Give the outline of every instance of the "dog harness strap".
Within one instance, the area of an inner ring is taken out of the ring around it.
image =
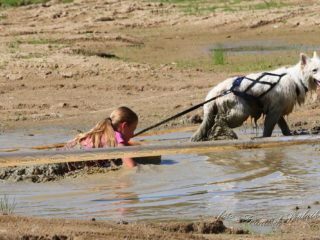
[[[296,95],[299,96],[300,96],[300,90],[297,84],[295,82],[295,87]]]
[[[252,95],[248,94],[244,92],[236,91],[232,91],[234,95],[241,97],[246,100],[255,102],[259,107],[262,107],[262,105],[258,98]]]
[[[300,89],[297,83],[295,83],[295,90],[298,97],[301,93]],[[301,84],[304,89],[305,93],[309,92],[308,91],[308,89],[302,81],[300,78],[299,80]]]
[[[245,76],[237,77],[233,82],[232,86],[230,90],[232,92],[237,96],[241,97],[246,100],[250,101],[254,101],[259,107],[263,107],[259,99],[265,95],[270,91],[279,83],[282,78],[282,77],[286,75],[286,73],[281,74],[277,74],[265,72],[264,72],[256,79],[252,79]],[[247,91],[251,89],[257,83],[269,85],[270,87],[268,90],[258,96],[254,96],[249,94],[247,94]],[[236,87],[240,87],[241,83],[244,79],[248,80],[253,82],[242,92],[238,91],[235,90]],[[268,75],[271,76],[275,76],[279,78],[277,82],[272,83],[264,81],[260,81],[263,77]],[[306,89],[305,85],[302,83],[305,88]]]
[[[277,76],[279,77],[278,81],[274,83],[270,83],[270,88],[265,92],[258,96],[258,98],[260,98],[267,94],[267,93],[273,89],[273,87],[275,87],[280,81],[282,77],[286,75],[286,73],[284,73],[280,75],[279,75],[268,73],[268,75]]]
[[[302,81],[300,78],[299,80],[305,91],[306,92],[308,92],[308,89]]]

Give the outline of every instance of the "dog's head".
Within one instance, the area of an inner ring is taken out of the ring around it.
[[[310,90],[316,90],[318,86],[320,89],[320,59],[317,54],[318,53],[314,52],[313,56],[314,57],[310,58],[305,54],[303,52],[300,56],[300,62],[303,76],[303,80],[305,84],[308,88]]]

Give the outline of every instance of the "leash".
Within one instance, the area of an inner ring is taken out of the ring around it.
[[[209,99],[204,102],[201,103],[194,106],[179,113],[160,122],[146,128],[142,130],[135,134],[134,133],[134,137],[139,135],[143,133],[161,125],[167,122],[179,117],[188,113],[200,107],[201,107],[207,103],[213,101],[218,98],[226,95],[232,92],[230,90],[226,90],[221,94],[212,98]]]
[[[259,107],[262,107],[259,101],[260,97],[261,98],[274,88],[280,81],[282,77],[286,75],[286,73],[280,74],[276,74],[267,72],[263,72],[257,79],[252,79],[245,76],[239,77],[234,79],[233,82],[232,87],[228,90],[226,90],[221,94],[205,101],[181,112],[160,122],[153,125],[142,130],[135,134],[134,133],[134,137],[161,125],[167,122],[186,114],[216,99],[226,95],[230,93],[232,93],[247,100],[256,102]],[[269,85],[269,89],[265,92],[256,97],[248,94],[246,92],[252,88],[257,83]],[[241,83],[244,79],[251,81],[252,83],[242,92],[235,90],[235,88],[239,87]],[[266,76],[271,76],[278,77],[278,81],[272,83],[264,81],[259,81]]]

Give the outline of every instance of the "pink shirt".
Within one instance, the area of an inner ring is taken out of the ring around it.
[[[81,141],[81,144],[84,149],[89,149],[93,148],[93,146],[91,138],[90,139],[89,137]],[[116,131],[115,132],[115,137],[118,144],[120,143],[124,143],[125,141],[121,133],[120,133]],[[106,147],[106,145],[104,137],[102,136],[100,141],[99,148]]]

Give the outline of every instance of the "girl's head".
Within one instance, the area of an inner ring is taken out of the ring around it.
[[[133,136],[138,123],[138,116],[132,110],[127,107],[119,107],[111,113],[110,117],[100,121],[88,132],[77,135],[71,142],[74,144],[80,143],[85,139],[90,138],[91,140],[92,147],[95,148],[103,147],[104,145],[102,141],[102,137],[106,145],[110,147],[114,147],[118,145],[115,137],[115,130],[122,134],[125,141],[129,141]]]
[[[133,136],[138,123],[138,118],[137,114],[127,107],[119,107],[119,108],[113,111],[110,116],[111,123],[115,131],[117,131],[121,133],[126,141],[129,141]]]

